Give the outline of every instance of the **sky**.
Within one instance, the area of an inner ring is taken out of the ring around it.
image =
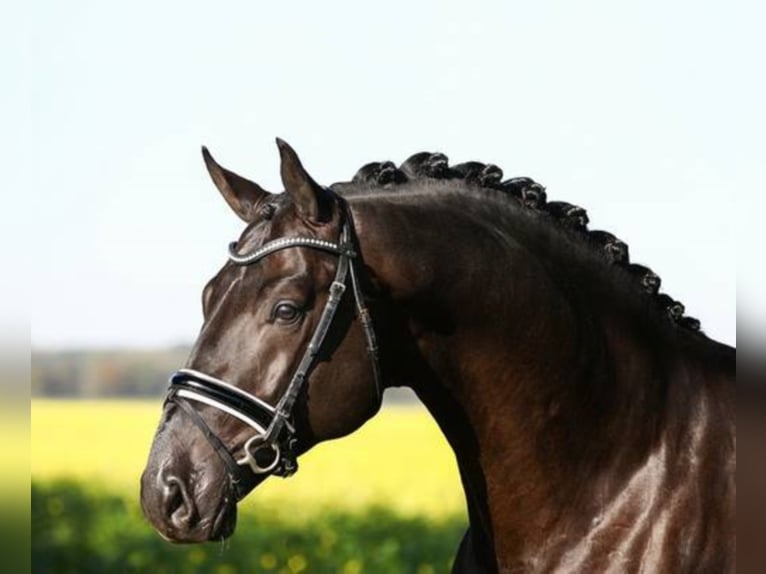
[[[477,160],[499,164],[507,177],[529,175],[547,186],[549,197],[587,207],[593,228],[608,229],[629,243],[633,260],[649,265],[661,275],[666,292],[683,301],[711,337],[732,344],[736,341],[737,296],[751,322],[766,317],[759,295],[766,273],[756,262],[762,238],[756,215],[766,206],[763,191],[764,78],[757,65],[763,54],[763,5],[711,2],[388,2],[374,5],[357,2],[108,2],[73,0],[6,4],[0,10],[3,76],[1,156],[6,164],[3,206],[3,257],[9,271],[3,284],[2,312],[7,325],[30,325],[32,348],[145,347],[193,342],[201,323],[201,288],[225,261],[226,245],[243,229],[208,178],[198,150],[205,143],[220,163],[275,191],[280,189],[275,135],[290,141],[315,179],[325,184],[348,179],[365,162],[390,159],[398,163],[420,150],[442,151],[454,162]],[[737,286],[737,260],[749,262],[747,286]]]

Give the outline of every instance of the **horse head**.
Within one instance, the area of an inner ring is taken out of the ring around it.
[[[247,225],[237,243],[231,245],[229,260],[205,287],[202,296],[204,323],[185,367],[174,375],[141,482],[141,503],[145,515],[163,537],[180,543],[226,538],[233,532],[236,521],[236,503],[270,474],[287,476],[296,470],[296,458],[317,443],[351,433],[377,412],[381,402],[374,338],[360,285],[364,279],[350,213],[338,195],[314,182],[289,144],[277,139],[281,160],[281,175],[286,193],[273,195],[255,183],[221,167],[204,147],[202,152],[209,173],[227,203]]]

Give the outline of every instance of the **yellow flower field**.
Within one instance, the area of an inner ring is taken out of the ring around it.
[[[276,508],[293,519],[316,514],[317,509],[327,508],[351,510],[377,505],[405,515],[421,515],[436,518],[463,512],[463,499],[454,457],[436,425],[424,409],[414,406],[388,406],[354,435],[317,446],[301,458],[299,472],[289,479],[271,478],[248,497],[243,506],[256,513],[260,504],[267,505],[271,513]],[[43,481],[68,478],[129,496],[138,496],[139,479],[160,414],[160,399],[152,401],[115,401],[32,400],[31,479]]]

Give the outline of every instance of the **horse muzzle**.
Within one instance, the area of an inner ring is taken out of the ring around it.
[[[192,543],[225,539],[233,533],[236,525],[236,498],[230,488],[221,489],[216,487],[215,481],[201,479],[196,484],[187,478],[190,474],[170,470],[167,465],[162,465],[158,468],[150,464],[144,472],[141,479],[141,504],[144,515],[161,536],[167,540],[178,543]]]

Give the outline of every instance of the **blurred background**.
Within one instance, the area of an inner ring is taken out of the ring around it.
[[[409,393],[389,393],[382,413],[352,437],[318,447],[303,459],[300,474],[288,480],[271,479],[243,504],[238,533],[226,543],[176,548],[158,538],[138,511],[138,481],[158,418],[167,374],[181,365],[201,323],[201,288],[225,261],[225,247],[242,229],[209,180],[198,152],[206,144],[221,163],[275,191],[281,190],[274,135],[290,141],[316,179],[325,184],[349,179],[361,164],[389,159],[399,163],[418,150],[442,151],[454,162],[477,160],[498,164],[508,177],[529,175],[547,186],[549,197],[587,207],[593,228],[609,229],[630,244],[632,260],[650,265],[712,338],[735,345],[737,307],[754,334],[766,315],[759,218],[765,206],[762,161],[764,81],[755,57],[763,52],[763,6],[748,3],[672,2],[418,2],[356,3],[150,2],[110,3],[76,0],[65,2],[3,3],[0,14],[4,175],[2,317],[3,437],[7,468],[31,468],[32,560],[36,572],[446,572],[466,522],[456,465],[437,428]],[[2,492],[7,516],[26,517],[26,472],[10,473]],[[7,518],[2,527],[10,533],[24,529]],[[736,283],[737,260],[748,279]],[[31,422],[25,417],[31,379]],[[31,429],[31,457],[24,448]]]

